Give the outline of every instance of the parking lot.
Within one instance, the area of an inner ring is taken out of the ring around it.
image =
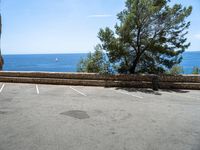
[[[150,89],[126,89],[114,88],[94,87],[72,86],[48,85],[22,84],[8,83],[0,83],[0,150],[200,150],[200,91],[178,90],[162,90],[155,92]]]

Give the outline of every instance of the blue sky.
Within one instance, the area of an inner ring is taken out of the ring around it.
[[[2,50],[2,54],[26,54],[49,53],[83,53],[92,51],[94,46],[99,42],[97,36],[99,29],[106,26],[113,27],[117,20],[115,15],[124,8],[124,0],[2,0],[1,9],[3,20]],[[187,51],[200,51],[200,21],[199,17],[200,13],[200,0],[172,0],[173,3],[181,3],[186,6],[191,5],[193,6],[193,12],[189,19],[192,23],[189,32],[188,38],[192,45]]]

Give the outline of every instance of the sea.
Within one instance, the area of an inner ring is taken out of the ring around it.
[[[82,58],[86,58],[87,54],[85,53],[80,53],[76,54],[39,54],[19,55],[3,55],[4,59],[4,66],[3,70],[6,71],[36,71],[40,72],[44,71],[51,72],[77,72],[77,65]],[[180,66],[182,66],[184,71],[184,74],[191,74],[194,66],[199,67],[200,67],[200,51],[196,51],[194,52],[185,52],[183,55],[183,60]]]

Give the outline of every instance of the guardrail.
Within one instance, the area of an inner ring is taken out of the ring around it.
[[[106,75],[86,73],[61,73],[39,72],[7,72],[3,71],[1,72],[0,73],[0,82],[5,82],[26,83],[49,84],[75,85],[90,86],[95,86],[118,87],[122,87],[145,88],[152,88],[156,90],[159,88],[166,89],[195,89],[200,90],[200,76],[198,75],[180,75],[176,76],[168,75],[154,75],[148,74],[126,75],[122,74],[114,75]]]

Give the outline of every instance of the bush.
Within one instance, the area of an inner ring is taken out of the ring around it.
[[[2,70],[3,66],[4,63],[3,58],[0,53],[0,70]]]
[[[77,71],[80,72],[96,73],[105,74],[110,74],[112,73],[109,61],[108,62],[106,54],[103,51],[100,45],[97,45],[95,48],[95,52],[93,53],[90,52],[87,57],[86,59],[81,59],[81,61],[79,63],[77,69],[78,67]]]
[[[183,68],[180,66],[176,65],[174,66],[169,70],[168,74],[175,75],[179,75],[184,73]]]
[[[193,67],[192,75],[193,74],[200,74],[200,68],[198,67]]]

